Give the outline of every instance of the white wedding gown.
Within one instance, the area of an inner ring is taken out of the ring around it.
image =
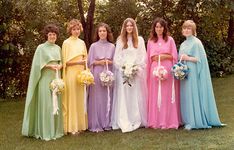
[[[144,41],[142,37],[138,37],[138,48],[134,48],[131,37],[128,40],[128,48],[123,50],[123,45],[121,39],[117,40],[116,48],[115,53],[114,60],[115,72],[114,70],[115,76],[115,80],[113,96],[113,104],[111,118],[111,124],[113,129],[120,129],[124,132],[129,132],[134,130],[142,126],[146,126],[147,121],[146,110],[147,91],[146,80],[146,73],[145,69],[146,63],[145,58],[146,60],[146,52],[145,45]],[[121,67],[126,61],[130,61],[141,66],[141,70],[139,71],[137,75],[131,83],[132,87],[127,84],[123,84],[124,80],[123,82]]]

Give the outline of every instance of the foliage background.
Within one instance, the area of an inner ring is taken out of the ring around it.
[[[100,22],[105,22],[109,24],[112,30],[116,39],[119,34],[123,20],[129,17],[134,18],[137,22],[139,33],[147,41],[152,21],[157,17],[163,17],[168,23],[171,35],[175,40],[178,47],[184,39],[181,34],[181,26],[184,20],[193,19],[197,24],[198,37],[204,44],[208,57],[211,72],[213,76],[223,76],[234,72],[234,2],[229,0],[108,0],[96,0],[95,4],[94,22],[94,26]],[[54,23],[60,27],[60,35],[57,44],[61,46],[63,41],[69,36],[66,33],[66,25],[69,20],[73,18],[80,18],[80,14],[77,5],[79,0],[1,0],[0,3],[0,98],[25,96],[27,88],[29,72],[34,52],[37,46],[45,40],[39,35],[44,26],[49,23]],[[90,2],[95,0],[83,0],[83,7],[85,14],[88,14]],[[83,33],[80,38],[85,38]]]

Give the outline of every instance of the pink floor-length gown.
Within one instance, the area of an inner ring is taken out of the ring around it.
[[[167,42],[161,37],[160,36],[157,42],[156,42],[149,40],[147,46],[147,83],[149,92],[148,93],[148,127],[153,128],[159,128],[164,129],[173,128],[177,129],[179,126],[181,122],[179,99],[178,85],[178,81],[176,81],[173,77],[171,73],[171,69],[173,65],[173,64],[177,62],[177,51],[175,43],[172,37],[169,36]],[[161,65],[165,67],[168,73],[168,78],[165,80],[161,81],[161,104],[159,107],[158,102],[158,95],[160,91],[158,91],[159,85],[159,81],[157,77],[153,76],[153,72],[154,68],[158,66],[158,62],[157,61],[153,61],[152,62],[151,57],[155,55],[159,55],[162,54],[169,54],[173,56],[173,60],[163,60],[161,61]],[[175,96],[174,103],[172,99],[173,89],[174,88],[175,93],[174,91]],[[173,79],[174,81],[174,87],[173,84]]]

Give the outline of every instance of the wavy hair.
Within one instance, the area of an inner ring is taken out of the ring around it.
[[[54,24],[49,24],[45,26],[42,32],[43,34],[43,36],[47,41],[48,37],[48,33],[51,32],[56,34],[58,38],[59,34],[59,28]]]
[[[71,34],[71,30],[75,27],[77,26],[80,30],[81,33],[83,30],[83,28],[81,22],[77,19],[72,19],[68,24],[67,28],[67,32],[70,36]]]
[[[120,36],[119,36],[123,43],[123,47],[124,49],[128,48],[127,42],[128,38],[127,40],[127,34],[126,27],[128,22],[132,23],[133,27],[132,38],[133,45],[135,49],[136,48],[138,47],[138,31],[137,26],[135,20],[131,18],[126,18],[128,19],[125,19],[122,25],[122,27]]]
[[[95,32],[94,36],[93,41],[94,42],[98,41],[100,38],[98,34],[99,32],[100,27],[104,27],[106,29],[107,33],[107,41],[111,42],[112,44],[113,42],[113,35],[111,29],[108,24],[104,23],[99,23],[95,31]]]
[[[151,25],[151,30],[149,40],[151,40],[155,42],[159,41],[158,40],[158,36],[156,32],[155,33],[155,28],[158,22],[163,28],[164,26],[163,34],[163,38],[166,42],[168,39],[168,28],[167,23],[164,19],[160,18],[156,18],[153,22],[152,27]]]

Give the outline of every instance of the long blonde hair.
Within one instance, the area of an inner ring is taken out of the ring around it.
[[[126,26],[128,22],[132,23],[133,27],[132,37],[133,47],[136,48],[138,47],[138,31],[137,26],[135,20],[131,18],[126,18],[128,19],[125,19],[122,25],[122,27],[121,31],[120,38],[121,39],[123,43],[123,47],[124,49],[128,48],[127,39],[128,41],[127,36]]]

